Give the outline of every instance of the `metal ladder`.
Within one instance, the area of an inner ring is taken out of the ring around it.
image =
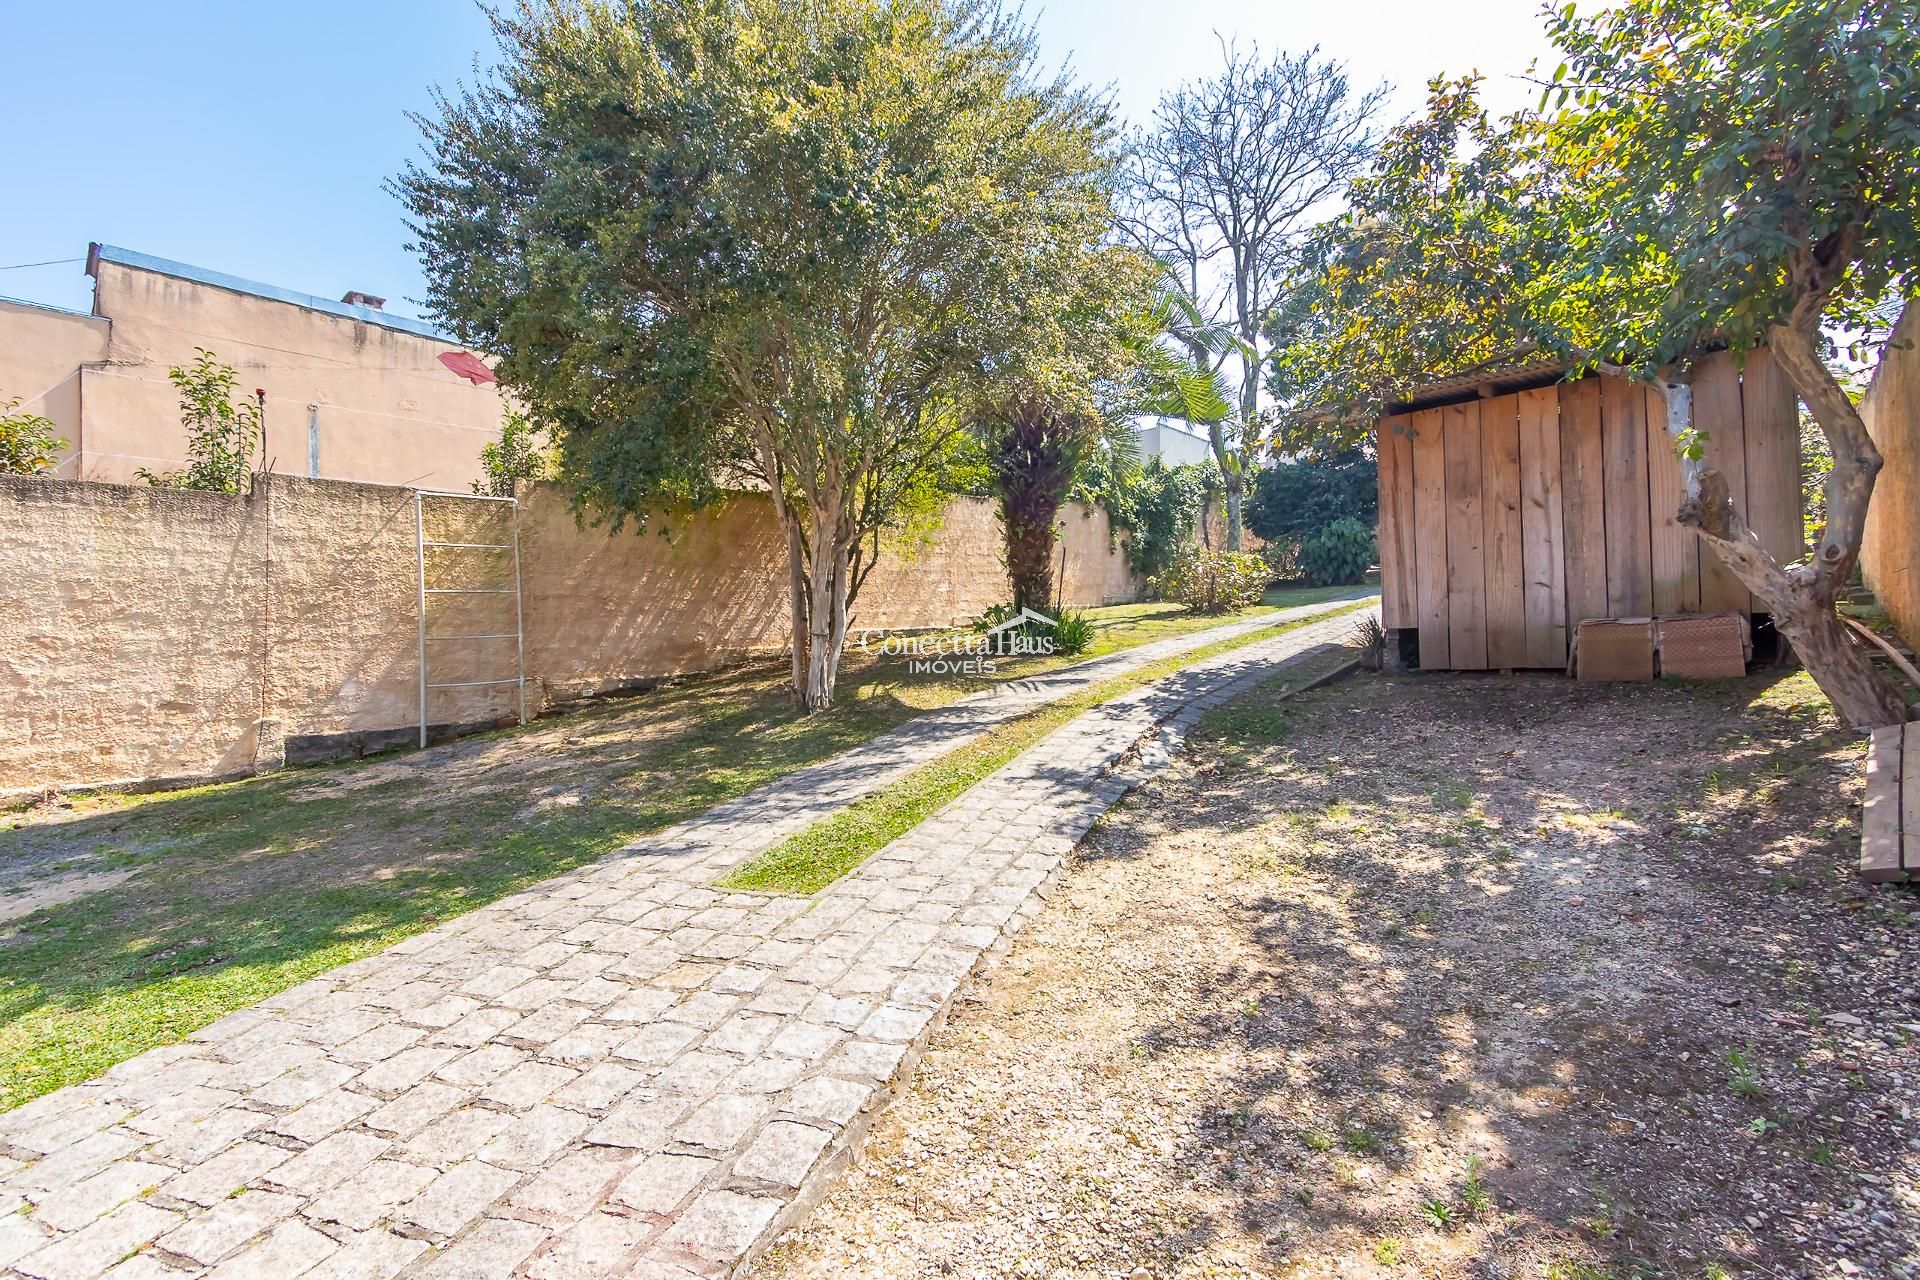
[[[526,724],[524,637],[518,519],[518,504],[515,498],[415,489],[419,640],[419,745],[423,748],[428,744],[429,698],[432,691],[482,687],[517,686],[518,723]],[[510,507],[511,541],[502,543],[472,543],[428,540],[425,531],[424,506],[428,499],[446,499],[473,502],[505,503]],[[429,595],[475,595],[480,594],[513,596],[515,630],[511,633],[440,635],[429,635],[427,605]],[[452,641],[496,641],[512,638],[516,644],[516,676],[509,678],[436,682],[429,678],[429,644]],[[427,587],[428,552],[446,549],[512,552],[512,587]]]

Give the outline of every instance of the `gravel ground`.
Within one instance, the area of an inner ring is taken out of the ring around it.
[[[910,1090],[876,1127],[860,1166],[754,1272],[773,1277],[1542,1277],[1546,1280],[1756,1276],[1920,1277],[1920,901],[1909,888],[1872,889],[1855,881],[1862,742],[1840,730],[1804,676],[1757,678],[1728,685],[1580,686],[1554,677],[1372,676],[1285,701],[1263,690],[1214,714],[1179,765],[1135,795],[1084,843],[1049,908],[932,1043]]]

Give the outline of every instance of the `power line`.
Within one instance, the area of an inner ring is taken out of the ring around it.
[[[6,271],[53,265],[61,265],[85,261],[84,257],[73,257],[73,258],[16,264],[8,266],[0,266],[0,271]]]

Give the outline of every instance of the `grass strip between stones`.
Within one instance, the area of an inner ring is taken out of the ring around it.
[[[988,733],[915,769],[893,783],[784,840],[721,878],[717,888],[807,896],[827,887],[948,803],[1080,714],[1204,660],[1372,606],[1368,599],[1341,608],[1246,633],[1160,660],[1049,703],[991,729]]]

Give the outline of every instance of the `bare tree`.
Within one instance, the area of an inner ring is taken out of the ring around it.
[[[1224,69],[1212,78],[1188,82],[1161,98],[1152,126],[1132,141],[1130,234],[1161,262],[1188,303],[1172,331],[1198,365],[1214,371],[1236,362],[1240,389],[1232,416],[1205,424],[1226,485],[1228,550],[1241,546],[1242,454],[1257,418],[1266,347],[1262,324],[1283,292],[1292,262],[1312,222],[1366,166],[1374,145],[1373,124],[1387,93],[1385,85],[1357,94],[1342,65],[1312,49],[1298,56],[1281,53],[1270,58],[1223,43]]]

